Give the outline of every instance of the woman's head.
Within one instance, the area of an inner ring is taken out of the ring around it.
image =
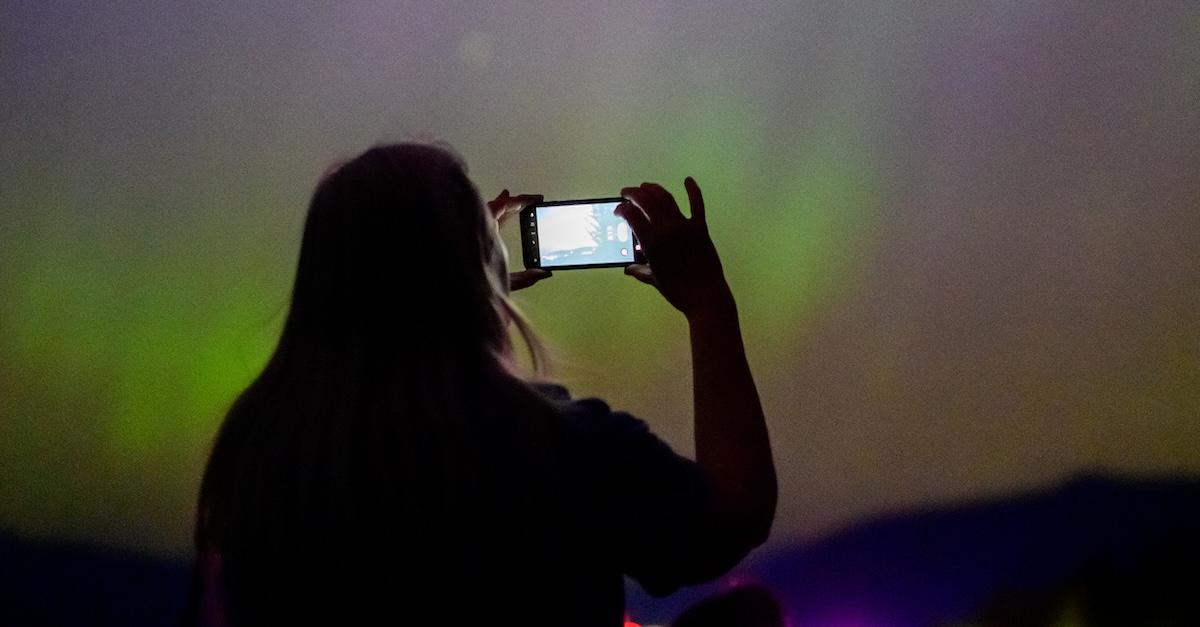
[[[498,416],[513,421],[512,457],[522,461],[524,473],[506,483],[530,530],[545,524],[533,496],[550,474],[537,465],[549,454],[556,410],[509,371],[507,323],[515,322],[529,341],[528,331],[507,299],[507,273],[496,225],[467,176],[461,161],[446,149],[418,144],[376,146],[333,170],[318,184],[308,212],[289,314],[276,351],[258,378],[243,392],[224,420],[205,472],[197,513],[196,548],[220,551],[234,624],[338,624],[388,605],[402,588],[419,597],[426,588],[454,578],[461,593],[481,595],[488,587],[466,578],[482,563],[480,539],[492,532],[482,494],[494,477],[482,447]]]
[[[318,185],[309,208],[289,315],[281,350],[317,351],[319,358],[423,359],[450,358],[460,367],[500,357],[508,351],[506,324],[512,312],[507,300],[507,276],[503,251],[494,222],[466,174],[462,161],[448,150],[432,145],[406,143],[376,146],[331,171]]]

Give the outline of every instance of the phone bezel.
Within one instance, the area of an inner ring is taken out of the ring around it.
[[[552,271],[597,268],[625,267],[635,263],[645,263],[644,251],[640,249],[641,244],[630,226],[631,243],[634,249],[634,261],[590,264],[556,265],[543,266],[540,262],[540,245],[535,243],[533,239],[537,236],[537,226],[536,209],[542,207],[581,204],[618,203],[626,201],[621,197],[604,197],[600,198],[560,200],[539,202],[525,207],[519,214],[523,258],[526,269],[540,268]],[[535,255],[538,261],[534,261]]]

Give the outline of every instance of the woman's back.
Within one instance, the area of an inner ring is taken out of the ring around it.
[[[619,622],[623,606],[623,574],[633,574],[650,590],[661,593],[702,577],[704,565],[693,563],[688,553],[738,551],[698,539],[694,523],[706,517],[710,497],[703,473],[691,461],[674,454],[639,421],[596,400],[568,401],[564,389],[544,385],[523,405],[501,393],[464,401],[462,431],[448,440],[434,429],[414,442],[399,444],[396,434],[372,421],[328,436],[320,450],[286,451],[293,442],[304,441],[283,425],[263,441],[237,428],[239,412],[253,412],[254,402],[238,406],[218,444],[215,458],[232,460],[210,466],[209,482],[229,482],[215,491],[236,494],[229,502],[210,501],[210,513],[231,512],[229,523],[208,541],[220,549],[225,609],[237,624],[409,623],[416,619],[481,626],[508,618],[549,625],[612,625]],[[280,471],[251,476],[236,473],[241,455],[272,456]],[[419,461],[377,456],[384,447],[403,452],[416,446],[445,452],[418,456]],[[344,449],[350,463],[343,465],[332,458]],[[380,448],[350,444],[374,440]]]

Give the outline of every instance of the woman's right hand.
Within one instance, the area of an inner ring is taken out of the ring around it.
[[[668,301],[687,316],[691,341],[695,447],[697,459],[712,481],[712,516],[706,523],[717,543],[707,543],[709,565],[702,570],[706,577],[734,566],[750,549],[763,543],[769,535],[777,505],[778,491],[770,442],[760,401],[745,354],[736,308],[706,224],[704,202],[699,188],[690,177],[684,180],[691,207],[691,219],[684,217],[671,195],[659,185],[648,183],[621,191],[625,200],[614,212],[627,220],[642,243],[650,267],[631,265],[625,272],[656,286]]]
[[[685,217],[671,194],[660,185],[652,183],[621,189],[621,196],[626,199],[613,212],[627,221],[640,241],[649,265],[634,264],[627,267],[625,272],[644,282],[655,286],[670,303],[690,319],[711,314],[727,314],[734,311],[734,303],[716,249],[709,235],[705,217],[705,208],[700,188],[690,176],[683,182],[689,198],[691,218]]]

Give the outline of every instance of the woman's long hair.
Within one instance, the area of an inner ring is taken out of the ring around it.
[[[309,207],[290,308],[280,341],[264,370],[233,404],[215,442],[200,492],[195,539],[198,554],[220,553],[225,612],[233,625],[403,623],[441,616],[453,624],[492,623],[508,587],[490,579],[489,563],[521,557],[532,568],[549,557],[536,555],[537,546],[552,546],[545,471],[556,418],[552,407],[511,372],[508,325],[514,322],[529,341],[528,329],[507,298],[507,272],[495,225],[456,155],[434,145],[402,144],[375,147],[332,171],[319,183]],[[510,555],[495,545],[495,534],[504,533],[522,555]]]

